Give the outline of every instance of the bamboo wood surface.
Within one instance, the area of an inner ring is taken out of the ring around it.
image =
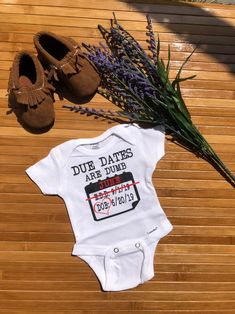
[[[200,44],[183,71],[184,76],[197,75],[195,79],[182,83],[182,92],[194,122],[228,167],[235,173],[235,6],[200,4],[179,4],[153,0],[110,0],[0,0],[0,196],[0,314],[130,314],[235,314],[235,191],[208,163],[166,140],[166,153],[154,172],[153,181],[163,208],[174,227],[173,231],[159,242],[155,256],[155,277],[150,281],[134,289],[120,292],[102,292],[97,279],[91,269],[81,260],[71,256],[74,239],[66,209],[62,200],[56,197],[42,195],[37,187],[25,174],[25,169],[45,156],[51,148],[69,139],[97,136],[114,124],[67,111],[61,107],[68,100],[60,101],[57,96],[55,101],[56,121],[54,127],[45,134],[37,135],[26,132],[19,124],[13,114],[8,114],[6,91],[10,66],[16,52],[24,48],[35,52],[32,42],[33,35],[38,31],[45,30],[72,37],[79,42],[98,44],[101,39],[97,24],[108,27],[114,10],[119,21],[140,43],[146,50],[148,45],[145,41],[145,13],[151,13],[155,31],[159,32],[162,50],[161,56],[166,61],[168,44],[171,45],[172,54],[171,79],[175,75],[182,62],[196,45]],[[115,107],[97,94],[88,106],[111,109]]]

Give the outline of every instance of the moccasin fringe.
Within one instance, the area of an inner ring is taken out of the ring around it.
[[[18,103],[31,107],[38,106],[49,94],[51,97],[51,93],[56,89],[49,83],[44,81],[42,86],[39,88],[35,89],[28,87],[24,87],[12,89]]]
[[[53,80],[58,82],[59,80],[58,74],[59,72],[66,76],[70,76],[76,74],[80,72],[84,64],[83,59],[87,58],[83,55],[83,54],[79,46],[76,46],[74,51],[69,52],[64,61],[66,62],[59,67],[57,67],[53,65],[50,66],[50,71],[46,70],[46,74],[48,78],[48,81]]]

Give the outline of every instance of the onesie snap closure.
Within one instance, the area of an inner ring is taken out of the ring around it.
[[[105,255],[110,257],[111,258],[116,258],[119,256],[125,255],[126,254],[130,254],[137,251],[143,251],[146,245],[143,240],[139,240],[138,242],[135,240],[136,241],[130,240],[126,241],[122,241],[119,243],[115,243],[117,244],[108,248]]]
[[[151,256],[149,247],[143,240],[137,241],[131,240],[133,241],[125,241],[118,243],[118,245],[114,247],[110,247],[106,252],[104,260],[105,268],[105,273],[106,281],[102,288],[106,291],[116,291],[128,289],[132,287],[136,286],[153,277],[153,274],[151,264]]]

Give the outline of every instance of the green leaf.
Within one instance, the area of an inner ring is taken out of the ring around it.
[[[168,74],[169,77],[169,70],[171,55],[170,46],[168,43],[168,60],[166,68],[166,70]]]
[[[176,78],[180,78],[180,73],[181,75],[182,70],[185,65],[189,60],[190,58],[197,48],[197,45],[190,54],[185,60],[182,64],[176,76]]]
[[[196,143],[197,143],[197,136],[193,127],[192,128],[192,123],[183,116],[185,115],[183,115],[178,112],[178,113],[170,108],[169,107],[169,112],[172,117],[173,126],[176,123],[181,132],[183,133],[185,137]]]
[[[191,116],[184,102],[181,92],[180,86],[180,82],[190,79],[192,79],[197,75],[192,75],[192,76],[185,78],[176,77],[176,79],[172,82],[172,86],[173,88],[176,92],[178,97],[174,96],[173,97],[174,100],[177,105],[179,110],[189,119],[191,119]]]
[[[191,120],[191,116],[188,110],[183,101],[178,98],[174,96],[172,96],[173,100],[174,100],[176,105],[177,105],[178,110],[189,120]]]
[[[158,33],[157,47],[157,61],[159,59],[160,49],[160,40],[159,35]]]
[[[193,75],[185,78],[175,78],[173,82],[172,83],[173,88],[175,89],[175,85],[183,81],[189,80],[195,78],[196,76],[197,75]]]
[[[158,59],[157,68],[158,75],[160,79],[164,86],[165,84],[166,86],[167,80],[168,82],[168,77],[165,65],[162,59]]]

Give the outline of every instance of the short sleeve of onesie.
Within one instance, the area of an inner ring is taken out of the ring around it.
[[[164,156],[165,152],[165,132],[164,127],[160,126],[148,128],[141,128],[137,126],[139,133],[139,137],[137,140],[139,141],[138,145],[140,146],[145,158],[148,162],[150,164],[154,167],[155,167],[157,162]]]
[[[56,148],[53,148],[47,156],[32,166],[27,169],[26,168],[26,172],[29,176],[38,186],[42,192],[44,194],[53,195],[57,195],[59,194],[60,184],[60,163],[62,162],[59,150],[56,146]]]

